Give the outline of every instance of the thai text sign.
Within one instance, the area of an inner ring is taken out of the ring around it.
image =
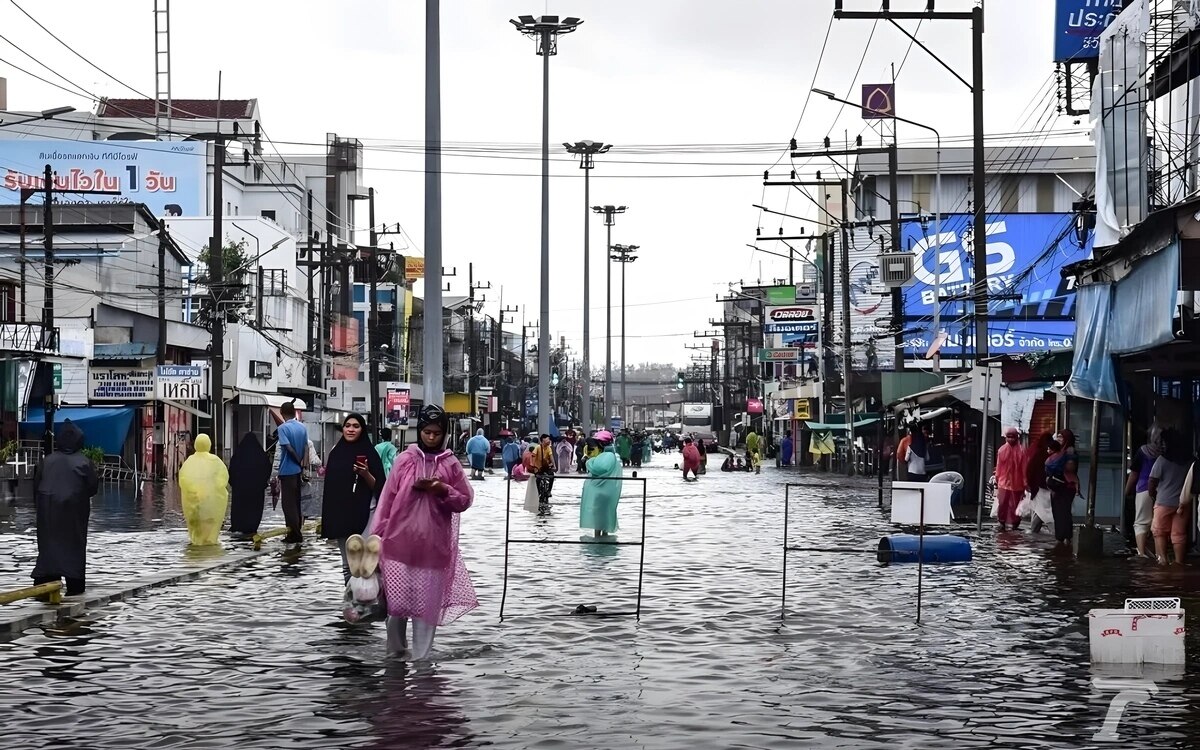
[[[411,389],[388,383],[385,405],[387,423],[396,426],[407,427],[409,423],[411,396]]]
[[[184,365],[161,365],[156,368],[156,394],[159,399],[178,401],[196,401],[207,397],[203,367],[198,366]]]
[[[794,411],[792,416],[794,420],[808,420],[812,419],[811,414],[811,409],[810,400],[806,398],[794,399]]]
[[[799,360],[800,356],[800,349],[793,347],[789,348],[759,349],[759,362],[794,362]]]
[[[1054,31],[1054,62],[1061,62],[1099,57],[1099,37],[1121,11],[1125,0],[1057,0]]]
[[[990,214],[987,223],[987,288],[989,296],[989,351],[993,354],[1059,350],[1071,347],[1074,333],[1075,291],[1073,278],[1063,278],[1061,271],[1065,265],[1090,258],[1091,239],[1081,248],[1075,241],[1073,214]],[[908,358],[924,357],[934,339],[931,322],[936,298],[940,297],[942,330],[948,338],[939,351],[944,358],[968,354],[975,349],[973,324],[959,321],[973,306],[972,240],[968,232],[972,219],[970,214],[953,214],[943,218],[941,240],[935,252],[933,239],[918,225],[906,222],[902,227],[902,244],[918,253],[913,283],[904,289],[905,351]],[[934,291],[935,264],[939,264],[937,281],[941,288]]]
[[[766,307],[764,313],[764,331],[769,334],[792,334],[796,333],[811,334],[817,333],[819,316],[816,307],[808,306],[789,305],[789,306]]]
[[[21,188],[44,189],[44,167],[49,164],[54,172],[54,187],[59,190],[96,190],[119,191],[120,195],[65,195],[63,200],[102,203],[146,203],[156,216],[202,216],[206,214],[205,195],[206,145],[201,142],[0,140],[0,162],[4,169],[3,183],[0,187],[0,203],[17,205]]]
[[[423,257],[404,256],[405,272],[405,278],[408,280],[422,279],[425,274],[425,262]]]
[[[126,401],[153,400],[155,396],[155,373],[152,369],[90,367],[88,375],[88,401]]]

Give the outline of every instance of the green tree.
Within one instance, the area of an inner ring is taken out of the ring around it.
[[[244,240],[233,242],[227,239],[222,249],[223,275],[219,287],[214,290],[227,323],[238,323],[241,319],[237,309],[245,296],[245,282],[251,260],[246,251],[247,244]],[[198,286],[209,287],[211,280],[209,269],[211,254],[210,247],[207,243],[201,250],[197,258],[197,265],[201,267],[192,282]],[[212,307],[213,303],[212,298],[206,295],[203,299],[198,318],[199,325],[210,327],[213,317]]]

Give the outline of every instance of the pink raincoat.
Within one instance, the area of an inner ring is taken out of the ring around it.
[[[1020,445],[1006,443],[999,448],[997,452],[995,473],[999,489],[1008,490],[1020,493],[1025,492],[1025,473],[1024,452]]]
[[[396,458],[381,495],[370,529],[383,539],[381,564],[389,616],[419,619],[434,626],[450,623],[478,606],[478,601],[459,548],[460,514],[472,505],[473,491],[457,458],[449,451],[433,454],[424,453],[417,445],[411,445]],[[414,489],[414,482],[434,477],[450,488],[446,497]]]

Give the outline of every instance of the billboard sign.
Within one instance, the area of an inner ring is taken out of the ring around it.
[[[764,332],[768,334],[816,334],[819,327],[819,314],[817,308],[813,306],[786,305],[780,306],[766,307],[764,313]]]
[[[1061,62],[1082,60],[1099,57],[1099,37],[1122,10],[1125,0],[1056,0],[1054,35],[1054,62]]]
[[[0,204],[18,205],[21,188],[44,188],[44,167],[49,164],[54,172],[54,187],[59,190],[96,190],[119,191],[120,195],[63,195],[65,202],[122,203],[145,203],[158,216],[206,216],[206,144],[198,141],[102,141],[26,140],[0,140],[0,161],[4,170],[3,183],[0,187]]]
[[[406,280],[413,280],[422,279],[425,274],[425,262],[423,257],[417,257],[405,256],[404,259]]]
[[[1075,293],[1074,280],[1061,276],[1063,266],[1091,257],[1091,240],[1082,248],[1074,241],[1073,214],[989,214],[987,225],[987,286],[992,300],[989,305],[989,352],[994,355],[1069,349],[1074,332]],[[940,296],[942,330],[948,337],[939,350],[942,357],[969,356],[975,348],[974,327],[969,319],[973,306],[970,296],[974,280],[972,269],[972,247],[968,229],[973,218],[968,214],[954,214],[944,218],[938,255],[940,289],[935,291],[933,237],[927,237],[919,225],[905,222],[902,229],[903,244],[918,253],[913,283],[904,289],[905,349],[906,358],[922,358],[933,343],[932,318],[935,298]]]
[[[780,286],[768,287],[766,290],[767,303],[770,305],[791,305],[796,302],[797,294],[797,290],[795,286],[786,286]]]

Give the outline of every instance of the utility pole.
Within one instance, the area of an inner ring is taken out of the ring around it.
[[[613,248],[612,239],[612,230],[615,215],[626,212],[626,206],[605,205],[592,207],[593,212],[605,215],[605,224],[607,233],[606,272],[606,349],[604,401],[605,407],[603,427],[607,428],[610,419],[613,400],[612,395],[612,272],[611,257]]]
[[[468,278],[469,286],[467,320],[468,328],[467,335],[468,379],[467,389],[471,403],[472,412],[478,411],[476,407],[476,392],[478,384],[478,363],[476,359],[477,344],[474,325],[475,307],[475,290],[483,290],[492,288],[490,282],[475,284],[473,274],[473,263],[468,263]]]
[[[44,255],[43,337],[48,337],[48,342],[53,342],[54,316],[54,280],[53,264],[54,260],[52,211],[53,193],[53,173],[51,165],[47,164],[44,170],[44,200],[43,225]],[[44,406],[45,430],[43,445],[43,456],[49,456],[54,446],[53,422],[55,401],[54,394],[50,393]]]
[[[54,175],[51,165],[47,164],[44,169],[42,188],[22,188],[20,193],[21,271],[21,292],[22,320],[24,320],[24,308],[26,303],[25,272],[26,263],[25,246],[24,205],[35,194],[42,193],[44,197],[43,220],[44,290],[42,320],[43,332],[39,347],[44,351],[57,351],[59,343],[54,328],[55,309],[54,302],[54,253],[53,238],[54,232],[52,210],[54,193],[117,195],[121,191],[58,189],[54,188]],[[46,397],[44,404],[45,419],[43,441],[44,456],[53,451],[54,438],[53,429],[55,398],[52,393]]]
[[[160,218],[159,227],[157,294],[158,298],[158,330],[156,352],[156,365],[166,365],[167,331],[166,308],[166,272],[165,267],[168,245],[170,241],[166,221]],[[165,406],[161,400],[155,397],[155,418],[153,444],[154,475],[161,479],[165,478],[164,450],[165,430]]]
[[[307,344],[308,360],[306,367],[308,384],[315,387],[321,385],[319,374],[321,352],[316,349],[316,325],[313,275],[316,269],[314,262],[313,207],[313,192],[310,188],[307,192],[306,207],[306,245],[307,279],[306,283],[307,303]]]
[[[443,305],[442,298],[441,137],[440,78],[440,0],[426,0],[425,151],[425,211],[424,220],[425,252],[425,317],[422,352],[424,405],[444,406],[443,365],[444,358],[441,322]]]
[[[581,430],[586,438],[590,434],[592,417],[590,387],[590,242],[590,172],[594,167],[594,155],[610,151],[611,144],[598,143],[590,140],[586,140],[571,144],[563,143],[566,150],[570,153],[580,156],[580,168],[584,170],[585,179],[584,222],[583,334],[582,367],[587,374],[588,386],[584,388],[581,397]]]
[[[500,308],[497,327],[497,372],[496,385],[506,382],[511,384],[513,380],[511,374],[506,378],[504,374],[505,353],[503,327],[505,323],[513,323],[516,319],[506,318],[506,314],[520,312],[516,306],[506,306],[503,301],[503,286],[501,288]],[[508,385],[507,400],[510,404],[512,400],[512,386]]]
[[[853,398],[851,389],[853,366],[852,348],[853,344],[850,311],[849,260],[849,219],[848,214],[849,178],[841,180],[841,237],[842,241],[841,254],[842,316],[843,340],[843,387],[847,432],[847,474],[852,477],[855,473],[855,440]]]
[[[211,325],[210,375],[212,392],[210,398],[213,418],[212,453],[223,460],[222,454],[224,422],[223,382],[224,370],[223,348],[224,344],[224,320],[220,302],[220,292],[224,277],[222,224],[223,204],[223,179],[226,147],[224,137],[218,133],[214,141],[213,231],[209,246],[209,294],[212,306]]]
[[[984,22],[984,9],[982,0],[968,12],[934,11],[934,0],[927,0],[927,9],[923,11],[891,11],[886,1],[880,11],[843,11],[843,0],[834,0],[834,18],[842,19],[886,20],[911,39],[969,90],[972,94],[973,132],[973,174],[972,178],[973,212],[973,233],[976,240],[973,250],[972,261],[974,271],[972,296],[974,309],[976,362],[985,360],[989,355],[988,294],[986,234],[986,194],[985,185],[983,44]],[[970,21],[972,33],[972,79],[969,83],[956,71],[898,24],[898,20],[949,20]]]
[[[375,220],[375,188],[370,186],[368,193],[369,242],[371,247],[368,268],[370,290],[367,326],[368,366],[368,380],[370,392],[370,414],[371,426],[378,440],[381,434],[381,415],[379,385],[379,365],[383,362],[375,360],[380,356],[376,343],[378,332],[378,273],[379,261],[378,238]],[[393,294],[393,307],[397,300]]]

